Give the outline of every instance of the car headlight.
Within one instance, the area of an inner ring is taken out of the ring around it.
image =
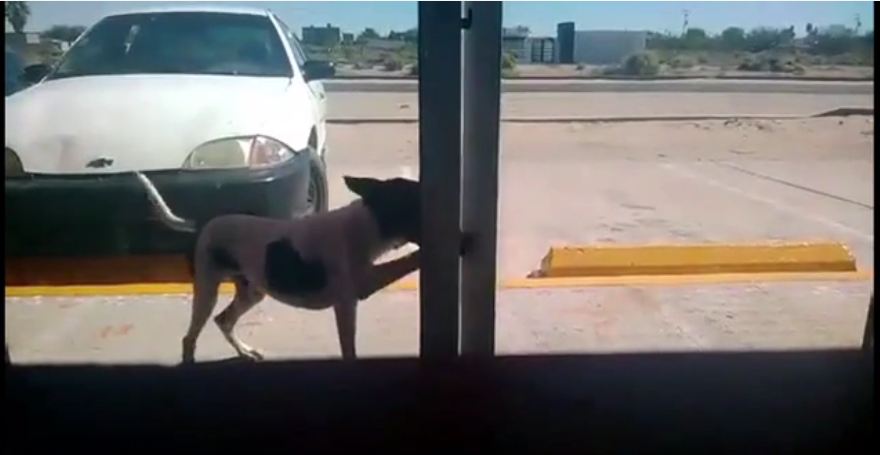
[[[297,153],[276,140],[262,136],[224,139],[206,143],[193,150],[182,166],[188,169],[220,169],[243,168],[264,168],[278,165],[294,157]]]
[[[25,175],[22,164],[17,154],[12,150],[8,148],[5,148],[5,161],[6,177],[19,177]]]

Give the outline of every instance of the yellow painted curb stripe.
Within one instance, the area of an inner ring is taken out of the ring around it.
[[[757,273],[826,272],[851,272],[856,270],[855,258],[845,245],[835,242],[800,242],[792,243],[714,244],[692,245],[667,245],[623,246],[617,245],[574,247],[552,247],[542,261],[538,276],[545,277],[583,277],[645,275],[682,275],[705,274]]]
[[[507,279],[499,283],[499,289],[535,289],[610,286],[643,286],[656,285],[660,286],[754,282],[797,281],[864,281],[872,279],[872,272],[868,271],[850,272],[798,273],[760,273],[676,275],[594,277],[528,278]],[[65,296],[137,295],[188,294],[192,292],[192,284],[182,283],[152,283],[146,284],[79,286],[11,286],[5,288],[6,297]],[[418,289],[418,279],[407,279],[393,284],[385,290],[392,291],[414,291]],[[221,287],[220,293],[231,294],[234,289],[232,284],[224,283]]]

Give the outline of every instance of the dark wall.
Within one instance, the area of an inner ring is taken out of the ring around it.
[[[559,63],[574,63],[574,44],[575,26],[574,22],[566,22],[557,24],[557,40]]]

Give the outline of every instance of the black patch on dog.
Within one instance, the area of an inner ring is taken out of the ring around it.
[[[418,244],[420,243],[420,235],[421,199],[419,182],[401,178],[382,180],[345,176],[344,180],[349,189],[360,196],[367,207],[373,214],[377,222],[381,237],[386,240],[401,239]]]
[[[230,271],[239,271],[239,264],[231,254],[224,248],[214,246],[209,251],[211,259],[219,268]]]
[[[316,262],[308,262],[304,260],[296,249],[284,238],[272,242],[266,247],[265,274],[268,287],[277,292],[288,295],[306,294],[319,291],[327,285],[327,274],[323,265]]]

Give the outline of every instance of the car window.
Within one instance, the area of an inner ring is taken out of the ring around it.
[[[21,84],[20,79],[24,69],[19,58],[14,53],[6,51],[5,54],[5,95],[9,95],[20,89]]]
[[[285,37],[288,41],[292,50],[293,55],[298,67],[302,68],[307,59],[306,55],[294,33],[289,28],[285,23],[280,20],[277,20],[281,26]]]
[[[69,51],[51,78],[92,75],[121,74],[161,74],[166,73],[262,76],[291,76],[291,69],[276,31],[267,17],[256,15],[188,12],[184,13],[159,13],[112,16],[101,21]]]

